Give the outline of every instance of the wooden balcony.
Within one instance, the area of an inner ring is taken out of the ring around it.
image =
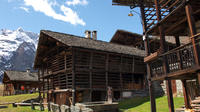
[[[200,66],[197,64],[195,59],[193,46],[192,43],[188,43],[188,44],[178,47],[172,50],[160,55],[155,59],[148,62],[150,64],[151,70],[151,74],[153,74],[149,77],[153,80],[161,80],[169,78],[172,79],[188,79],[195,75],[190,75],[188,74],[192,74],[199,70],[200,70]],[[200,39],[196,39],[196,43],[195,45],[198,51],[197,51],[199,54],[200,50]],[[199,34],[195,37],[199,37],[200,34]]]

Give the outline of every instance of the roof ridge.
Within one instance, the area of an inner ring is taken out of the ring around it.
[[[111,42],[107,42],[102,40],[93,40],[93,39],[89,39],[81,36],[73,35],[71,34],[62,33],[62,32],[55,32],[55,31],[51,31],[51,30],[41,30],[41,32],[46,31],[44,32],[46,34],[45,32],[47,31],[47,32],[52,32],[52,33],[59,33],[59,34],[68,35],[68,36],[72,36],[76,38],[85,39],[85,40],[89,40],[89,41],[98,41],[98,42],[106,43],[106,44],[113,44],[113,45],[122,46],[122,47],[128,47],[128,48],[137,49],[138,50],[144,51],[144,50],[139,49],[135,47],[129,46],[128,45],[120,45],[121,44],[111,43]],[[48,34],[47,34],[48,35]],[[49,35],[50,36],[50,35]]]

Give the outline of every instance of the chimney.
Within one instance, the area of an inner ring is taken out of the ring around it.
[[[91,36],[91,31],[87,30],[85,32],[85,38],[89,38],[90,40]]]
[[[93,40],[97,40],[97,31],[93,31],[92,34],[92,38]]]

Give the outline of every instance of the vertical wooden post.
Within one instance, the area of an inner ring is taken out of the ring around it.
[[[47,83],[48,87],[47,96],[48,110],[49,112],[50,110],[50,95],[49,91],[50,89],[50,85],[49,81],[50,81],[48,76]]]
[[[185,105],[185,108],[190,109],[191,109],[191,107],[189,99],[189,94],[188,93],[186,80],[181,80],[182,82],[183,92]]]
[[[184,67],[182,67],[183,63],[182,65],[182,59],[180,53],[180,51],[177,51],[177,56],[179,63],[179,68],[180,70]],[[175,35],[176,47],[179,47],[180,45],[180,40],[178,35]]]
[[[75,51],[73,47],[72,50],[72,90],[73,88],[72,95],[72,104],[75,105],[76,101],[76,91],[75,82],[76,84],[75,79]]]
[[[172,89],[171,80],[166,80],[166,83],[167,95],[168,100],[169,112],[174,112],[174,108],[173,95]]]
[[[89,78],[90,76],[90,99],[89,99],[91,103],[92,99],[92,88],[93,90],[92,85],[92,72],[93,66],[92,68],[93,64],[93,52],[90,52],[90,65],[89,66],[90,74]]]
[[[133,57],[132,62],[132,74],[134,74],[135,70],[135,57],[133,55],[132,59]]]
[[[65,89],[69,88],[68,87],[68,80],[67,67],[67,63],[68,65],[67,60],[67,50],[65,48],[65,54],[64,59],[65,63],[64,61],[65,67],[65,76],[66,80]]]
[[[47,102],[49,102],[49,78],[47,78]]]
[[[147,29],[146,24],[147,26],[146,22],[144,8],[143,2],[145,1],[141,0],[140,1],[140,8],[142,20],[143,30],[144,34],[143,32],[144,37],[145,35],[144,40],[145,38],[144,43],[146,54],[147,56],[151,54],[150,53],[149,41],[148,37],[146,33]],[[149,92],[151,104],[151,112],[156,112],[156,103],[154,94],[154,90],[151,79],[151,71],[149,63],[147,63],[147,76],[148,78]]]
[[[42,78],[43,90],[43,102],[45,98],[45,86],[44,73],[44,64],[42,67]]]
[[[39,101],[41,101],[41,84],[40,77],[40,73],[41,69],[39,69],[38,72],[38,76],[39,86],[38,91],[39,89]]]
[[[165,35],[163,29],[163,28],[160,24],[159,26],[158,29],[159,27],[160,41],[160,47],[161,53],[162,53],[166,52],[166,48]],[[154,0],[156,11],[157,21],[160,22],[161,20],[161,14],[160,9],[159,0]]]
[[[175,35],[176,47],[179,47],[180,45],[180,40],[178,35]]]
[[[54,91],[55,89],[54,78],[54,74],[52,77],[52,87]],[[54,101],[55,104],[56,102],[56,93],[53,91],[52,93]]]
[[[151,71],[149,63],[147,63],[147,76],[148,78],[149,92],[151,104],[151,112],[156,112],[156,103],[154,93],[154,89],[152,84],[153,82],[151,80]],[[141,0],[140,3],[140,8],[143,26],[143,32],[145,33],[143,33],[145,37],[143,38],[145,39],[144,42],[145,49],[147,56],[150,54],[149,40],[147,35],[146,33],[147,29],[146,24],[147,26],[146,22],[144,9],[143,0]]]
[[[196,28],[195,25],[195,20],[194,20],[192,8],[190,4],[188,3],[185,7],[187,18],[188,23],[190,31],[190,36],[192,37],[197,34]],[[198,52],[199,48],[197,48],[196,44],[195,46],[196,41],[195,43],[195,38],[191,38],[192,43],[193,47],[194,55],[196,64],[199,65],[200,64],[199,61],[199,53]]]
[[[106,90],[108,86],[108,68],[109,58],[109,54],[107,52],[106,57]]]
[[[198,72],[197,75],[198,87],[200,90],[200,72]]]
[[[151,104],[151,112],[156,112],[156,106],[155,95],[153,85],[153,81],[148,80],[150,81],[148,82],[149,84],[149,92]]]
[[[122,68],[123,64],[122,66],[122,60],[123,56],[121,54],[120,59],[120,87],[121,85],[120,90],[120,100],[122,97],[123,85],[122,72]]]

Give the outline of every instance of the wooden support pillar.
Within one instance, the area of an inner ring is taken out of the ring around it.
[[[73,88],[72,95],[72,104],[75,105],[76,101],[76,93],[75,80],[75,51],[72,47],[72,90]]]
[[[185,107],[187,109],[191,109],[191,107],[189,99],[189,93],[188,92],[186,80],[180,80],[182,81],[183,93],[184,97]]]
[[[173,96],[172,87],[171,80],[166,80],[166,84],[167,94],[168,102],[169,112],[174,112],[174,107]]]
[[[145,17],[144,7],[143,0],[140,0],[140,8],[142,20],[143,29],[144,43],[146,54],[147,56],[150,55],[149,39],[146,33],[147,29],[146,25],[147,27],[147,25]],[[147,63],[147,76],[149,88],[149,92],[151,105],[151,112],[156,112],[156,103],[154,94],[154,90],[151,79],[151,72],[150,65],[151,64]]]
[[[190,31],[190,36],[192,37],[197,34],[196,28],[195,25],[195,20],[194,20],[192,8],[190,4],[188,3],[185,7],[187,19]],[[199,48],[194,44],[196,43],[195,38],[191,38],[192,43],[193,47],[194,55],[196,64],[199,65],[200,64],[199,61],[199,52],[198,54]]]
[[[151,105],[151,112],[156,112],[156,103],[154,91],[153,82],[154,81],[150,81],[149,79],[149,91],[150,99],[151,103],[150,101]]]

